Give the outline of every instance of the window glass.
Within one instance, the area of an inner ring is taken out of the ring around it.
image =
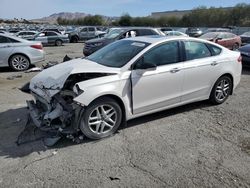
[[[179,61],[178,48],[178,43],[177,41],[173,41],[161,45],[154,48],[144,55],[144,62],[156,64],[158,66],[174,63],[176,63]]]
[[[87,32],[87,28],[84,28],[80,31],[83,32]]]
[[[90,27],[89,30],[89,32],[94,32],[95,30],[95,28]]]
[[[54,32],[47,32],[46,36],[56,36],[58,35]]]
[[[105,66],[112,67],[121,67],[123,66],[136,55],[150,44],[146,43],[129,40],[120,40],[118,41],[110,44],[104,47],[87,57],[85,58],[92,61]]]
[[[0,37],[0,43],[10,43],[10,42],[7,37],[1,36]]]
[[[211,56],[211,53],[205,44],[200,42],[190,41],[186,41],[184,42],[186,54],[186,60],[190,60],[203,58]]]
[[[211,44],[207,44],[208,47],[212,53],[213,57],[215,55],[219,55],[221,52],[222,51],[221,48],[218,47]]]
[[[141,29],[139,30],[138,31],[138,35],[141,36],[151,35],[155,35],[154,31],[153,33],[152,30],[148,29]]]

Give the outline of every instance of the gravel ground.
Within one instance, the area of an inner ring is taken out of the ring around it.
[[[206,102],[195,103],[136,119],[131,121],[114,136],[98,141],[85,140],[82,144],[75,144],[68,140],[60,140],[58,144],[51,148],[46,148],[41,140],[17,146],[15,142],[19,134],[24,128],[27,117],[27,113],[25,101],[32,98],[28,95],[20,92],[18,88],[31,79],[36,73],[17,73],[5,68],[0,68],[0,75],[0,183],[0,187],[123,187],[250,187],[250,70],[243,70],[241,83],[226,103],[218,106],[212,106]],[[61,61],[66,53],[71,57],[81,57],[83,44],[68,44],[62,47],[46,47],[46,62],[39,63],[38,67],[49,61]],[[22,77],[11,80],[6,79],[14,74]]]

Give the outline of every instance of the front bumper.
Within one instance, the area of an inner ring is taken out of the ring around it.
[[[74,103],[70,104],[67,104],[67,103],[59,94],[52,98],[51,102],[47,102],[46,100],[39,96],[33,93],[31,94],[35,97],[35,101],[33,100],[27,101],[27,104],[29,112],[30,117],[34,125],[40,129],[44,131],[54,131],[52,132],[58,131],[62,133],[72,134],[78,132],[79,130],[78,126],[79,124],[79,120],[80,112],[84,111],[83,110],[82,107]]]

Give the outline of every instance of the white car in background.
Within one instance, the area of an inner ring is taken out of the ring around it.
[[[112,135],[119,127],[125,121],[141,116],[182,105],[193,102],[205,100],[209,99],[213,104],[221,104],[231,95],[236,87],[240,82],[242,66],[240,53],[231,51],[219,45],[204,40],[187,37],[172,37],[151,36],[147,37],[138,37],[123,39],[108,45],[85,58],[80,58],[63,63],[47,69],[36,75],[25,87],[34,97],[36,101],[27,101],[31,118],[35,125],[41,129],[48,130],[58,131],[59,134],[63,133],[72,135],[80,131],[87,137],[93,139],[100,139]]]
[[[24,39],[10,35],[2,34],[0,34],[0,67],[4,67],[8,66],[12,68],[13,70],[18,71],[22,71],[27,70],[30,66],[30,65],[44,60],[45,58],[45,52],[44,52],[42,44],[40,42],[28,41]]]

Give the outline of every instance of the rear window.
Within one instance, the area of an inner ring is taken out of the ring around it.
[[[156,35],[156,33],[149,29],[140,29],[136,32],[138,32],[138,36],[143,36],[152,35]]]
[[[206,44],[211,52],[213,56],[218,55],[221,53],[222,49],[214,45],[210,44]]]

